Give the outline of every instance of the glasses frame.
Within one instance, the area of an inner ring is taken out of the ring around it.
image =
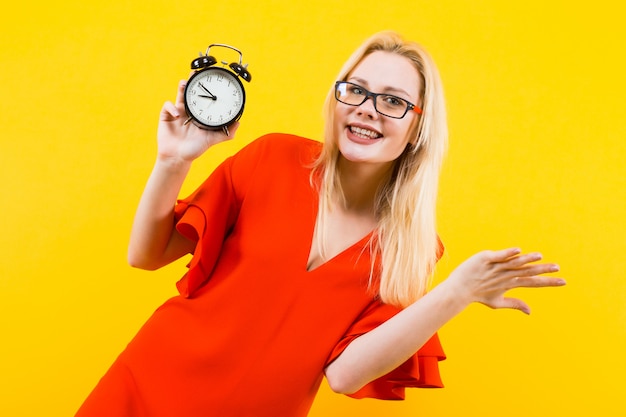
[[[357,107],[362,105],[368,98],[372,97],[372,102],[377,113],[390,118],[399,119],[404,118],[409,111],[413,111],[420,115],[423,114],[423,110],[418,106],[402,98],[391,94],[383,93],[373,93],[358,84],[346,81],[335,81],[335,99],[339,102],[351,106]],[[392,97],[406,103],[407,106],[402,116],[392,116],[379,111],[376,104],[378,96],[383,96]],[[358,104],[353,104],[342,101],[339,97],[339,86],[343,84],[351,85],[361,89],[364,93],[363,100]]]

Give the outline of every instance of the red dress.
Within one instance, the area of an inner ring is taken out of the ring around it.
[[[289,135],[271,134],[257,140],[220,165],[198,190],[176,206],[177,228],[182,234],[198,242],[187,273],[177,284],[180,294],[159,307],[113,364],[77,413],[78,417],[177,417],[216,416],[293,417],[306,416],[323,377],[323,370],[353,339],[377,326],[398,312],[397,308],[381,304],[372,290],[367,288],[370,265],[368,236],[316,269],[306,270],[318,205],[317,193],[310,185],[311,163],[322,147],[319,142]],[[372,382],[352,396],[357,398],[404,399],[404,387],[441,387],[437,361],[445,358],[436,334],[416,355],[391,373]]]

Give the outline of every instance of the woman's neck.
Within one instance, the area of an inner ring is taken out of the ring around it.
[[[358,163],[352,162],[340,157],[338,168],[340,181],[344,196],[344,203],[343,205],[346,210],[364,214],[369,213],[373,214],[375,209],[375,202],[377,193],[381,185],[388,181],[392,168],[392,164],[378,164]]]

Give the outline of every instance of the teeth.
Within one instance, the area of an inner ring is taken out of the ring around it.
[[[351,126],[350,128],[351,132],[355,134],[364,138],[371,139],[376,139],[381,136],[376,132],[370,130],[357,127],[353,127]]]

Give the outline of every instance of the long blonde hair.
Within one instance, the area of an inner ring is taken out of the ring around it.
[[[372,52],[383,51],[395,53],[407,58],[413,63],[422,81],[421,99],[418,103],[424,111],[411,134],[410,144],[395,163],[394,172],[388,182],[379,189],[376,204],[378,224],[372,251],[380,253],[380,269],[372,272],[370,280],[379,275],[379,296],[383,302],[404,307],[418,299],[427,291],[441,248],[436,229],[436,202],[440,170],[447,146],[447,127],[445,106],[442,85],[438,71],[430,55],[417,43],[405,41],[398,33],[387,31],[376,34],[365,41],[353,54],[344,65],[336,80],[345,80],[361,61]],[[326,98],[324,109],[326,123],[324,147],[314,169],[321,177],[320,191],[319,230],[323,230],[325,208],[329,208],[333,197],[343,197],[337,167],[339,152],[337,140],[334,136],[334,114],[336,103],[332,87]],[[320,232],[317,243],[323,255],[324,234]]]

